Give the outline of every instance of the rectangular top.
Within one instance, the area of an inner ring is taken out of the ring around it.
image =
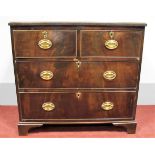
[[[54,26],[118,26],[133,27],[143,27],[148,25],[145,23],[90,23],[74,22],[75,23],[69,22],[10,22],[9,25],[12,26],[51,26],[49,25]]]

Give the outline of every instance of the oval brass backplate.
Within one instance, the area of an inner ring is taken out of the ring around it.
[[[44,80],[49,80],[53,78],[53,73],[50,71],[43,71],[40,73],[40,77]]]
[[[52,47],[52,42],[48,39],[41,39],[38,43],[39,47],[42,49],[48,49]]]
[[[102,109],[107,111],[113,109],[114,105],[112,102],[106,101],[108,102],[103,102],[101,106]]]
[[[116,73],[113,71],[107,70],[109,71],[107,71],[103,73],[103,77],[107,80],[114,80],[116,77]]]
[[[118,42],[116,40],[110,39],[112,40],[107,40],[105,43],[105,47],[108,49],[116,49],[118,46]]]
[[[51,111],[55,109],[55,105],[51,102],[46,102],[42,104],[42,108],[46,111]]]

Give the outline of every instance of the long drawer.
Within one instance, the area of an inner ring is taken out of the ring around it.
[[[138,76],[138,72],[139,64],[136,62],[130,61],[132,62],[88,62],[90,61],[81,62],[79,67],[78,67],[76,62],[65,62],[37,61],[17,61],[16,65],[17,71],[18,87],[21,88],[136,88],[137,86]]]
[[[23,120],[24,119],[37,119],[35,120],[44,119],[42,120],[51,119],[87,119],[91,118],[96,119],[98,118],[105,119],[133,118],[133,108],[136,98],[136,93],[134,92],[88,92],[72,93],[68,92],[42,93],[37,93],[33,92],[31,93],[19,93],[20,105],[22,112],[21,112]]]

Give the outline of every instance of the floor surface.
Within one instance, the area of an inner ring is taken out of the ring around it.
[[[11,138],[17,138],[21,137],[30,138],[60,138],[137,138],[155,138],[155,106],[151,105],[147,106],[142,105],[137,107],[137,111],[136,120],[138,124],[136,134],[127,134],[127,132],[122,128],[118,127],[114,127],[110,125],[105,126],[103,125],[76,125],[72,126],[71,124],[68,128],[68,126],[46,126],[39,128],[34,129],[29,132],[28,136],[18,136],[17,124],[18,122],[18,113],[17,106],[0,106],[0,137]]]

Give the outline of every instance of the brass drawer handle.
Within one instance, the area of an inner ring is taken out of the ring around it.
[[[107,111],[113,109],[114,105],[112,102],[106,101],[107,102],[103,102],[101,106],[102,109]]]
[[[52,79],[54,75],[53,74],[51,71],[43,71],[40,73],[40,77],[44,80],[48,80]]]
[[[43,31],[43,33],[42,31],[44,39],[42,39],[38,42],[38,46],[42,49],[48,49],[52,47],[52,42],[48,39],[47,38],[48,34],[47,31]]]
[[[107,70],[109,71],[104,72],[103,75],[103,76],[105,79],[110,81],[115,79],[116,77],[116,73],[113,71]]]
[[[55,109],[55,105],[51,102],[46,102],[42,104],[42,108],[46,111],[51,111]]]
[[[113,50],[111,49],[116,49],[118,47],[118,43],[115,39],[114,41],[114,32],[110,31],[112,32],[109,32],[110,39],[105,42],[105,47],[108,49]]]

